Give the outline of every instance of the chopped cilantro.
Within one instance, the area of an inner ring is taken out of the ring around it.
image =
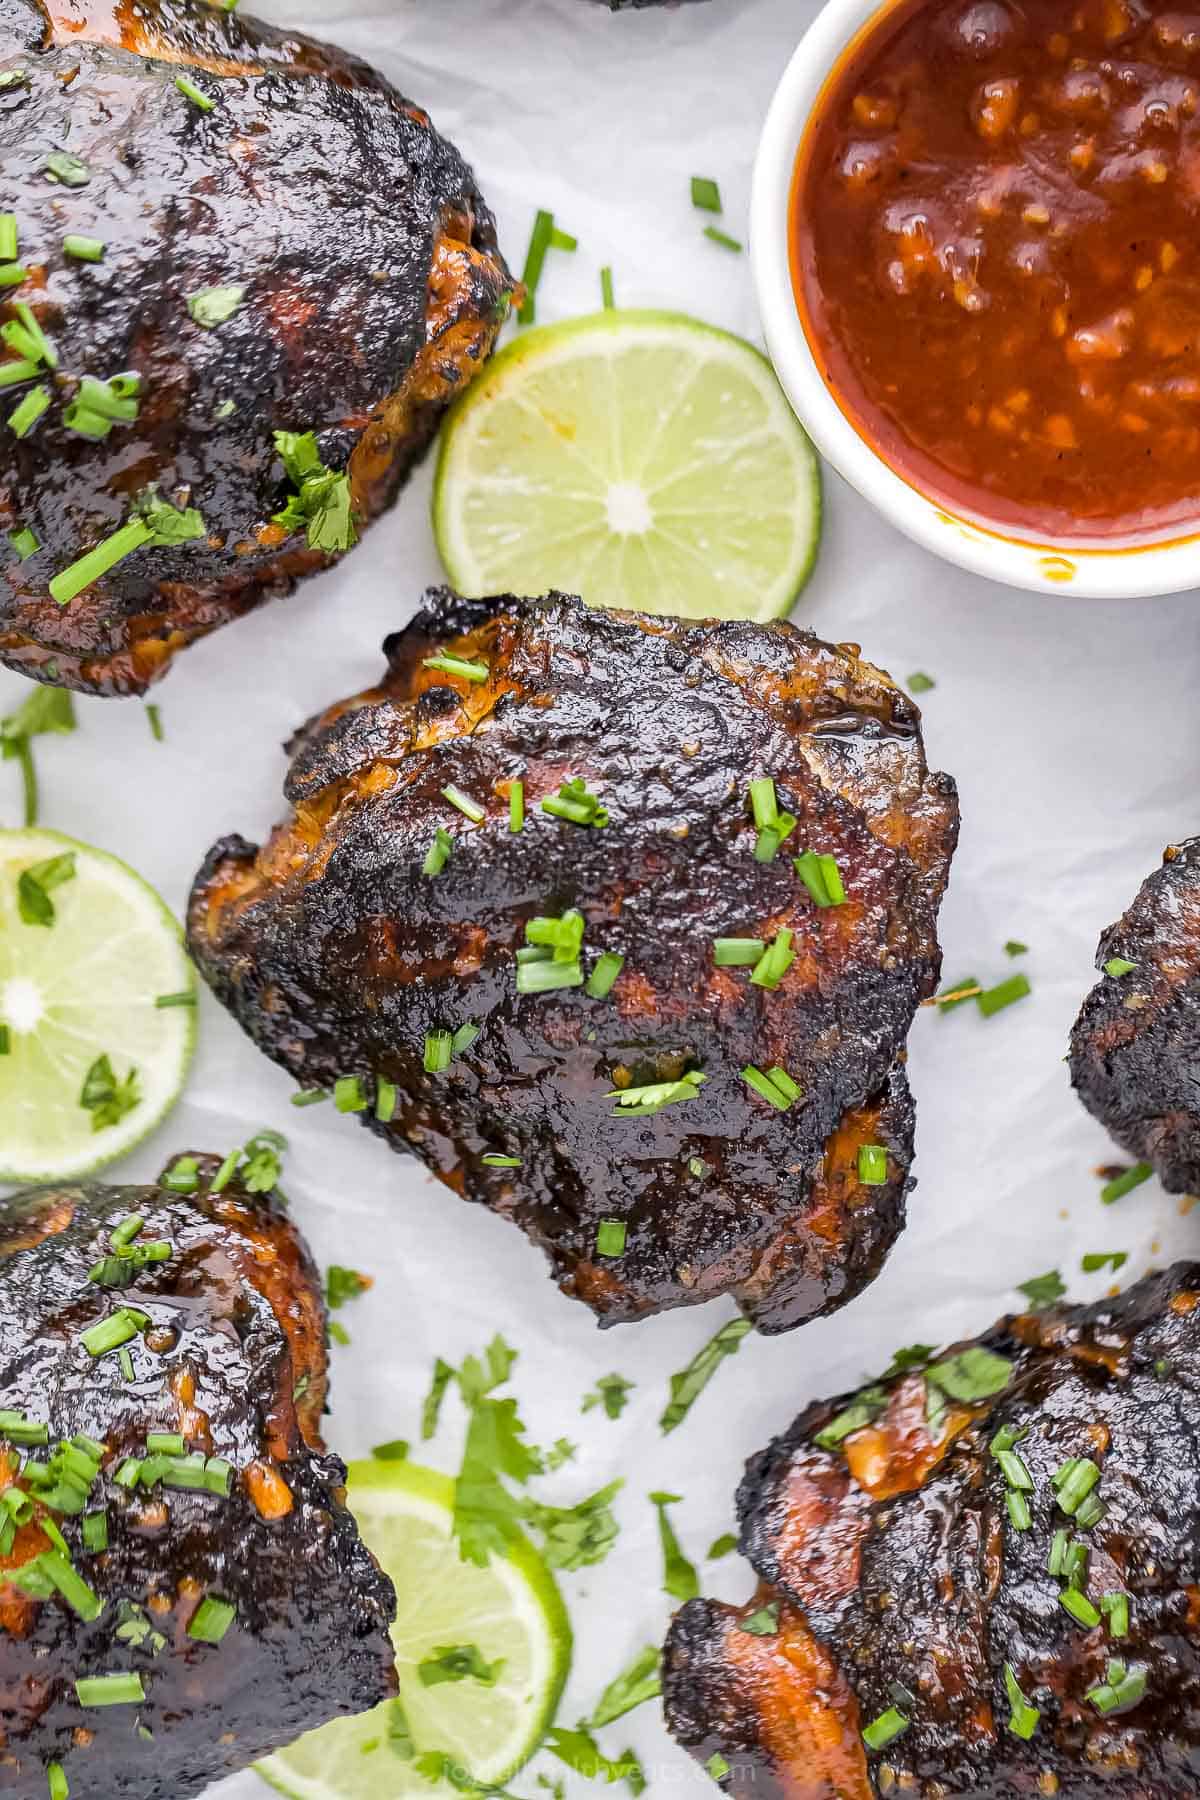
[[[699,1583],[695,1567],[684,1555],[667,1512],[667,1507],[680,1501],[679,1495],[659,1491],[650,1493],[649,1498],[657,1510],[660,1540],[663,1558],[663,1589],[666,1594],[681,1601],[688,1601],[699,1594]]]
[[[606,1416],[611,1419],[619,1418],[628,1402],[628,1397],[636,1384],[616,1372],[599,1378],[596,1383],[595,1390],[585,1395],[580,1410],[585,1413],[598,1406],[603,1406]]]
[[[742,1317],[728,1322],[700,1349],[684,1369],[670,1376],[670,1399],[659,1421],[663,1434],[673,1430],[683,1421],[696,1399],[707,1385],[724,1359],[738,1351],[743,1338],[753,1329],[752,1322]]]
[[[1054,1269],[1017,1285],[1020,1292],[1025,1295],[1034,1311],[1052,1304],[1066,1294],[1067,1289],[1058,1270]]]

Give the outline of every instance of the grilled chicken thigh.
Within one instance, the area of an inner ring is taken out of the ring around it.
[[[0,212],[15,216],[18,282],[0,286],[0,415],[20,424],[0,429],[0,660],[35,678],[97,693],[135,694],[160,676],[178,649],[330,564],[393,499],[448,403],[491,352],[512,285],[472,173],[421,112],[362,62],[327,46],[193,0],[0,0]]]
[[[810,1405],[783,1436],[750,1462],[738,1494],[742,1549],[761,1579],[757,1594],[742,1608],[696,1598],[676,1614],[665,1649],[663,1687],[668,1727],[732,1794],[763,1800],[874,1800],[874,1796],[1151,1800],[1200,1795],[1200,1552],[1196,1532],[1200,1463],[1200,1265],[1180,1265],[1114,1300],[1004,1320],[982,1339],[838,1400]]]
[[[1126,1151],[1151,1164],[1168,1192],[1200,1192],[1200,864],[1200,837],[1166,848],[1162,866],[1147,878],[1126,914],[1102,934],[1095,961],[1103,976],[1084,1002],[1072,1034],[1070,1062],[1073,1084],[1087,1107]]]
[[[851,646],[833,647],[787,625],[700,624],[591,610],[572,599],[465,601],[441,591],[388,645],[381,686],[327,711],[297,737],[285,792],[295,811],[261,849],[234,836],[211,850],[192,892],[188,943],[208,982],[249,1033],[307,1089],[330,1089],[395,1149],[412,1151],[455,1192],[509,1217],[549,1254],[559,1284],[609,1324],[731,1293],[764,1330],[783,1330],[848,1299],[874,1277],[902,1225],[914,1120],[902,1062],[912,1012],[939,975],[936,917],[958,824],[953,783],[926,770],[916,707]],[[795,819],[773,854],[747,803],[752,779],[762,805]],[[845,903],[830,903],[820,871],[844,884]]]
[[[279,1208],[234,1180],[213,1193],[218,1158],[191,1157],[172,1167],[171,1186],[42,1188],[0,1203],[0,1794],[35,1800],[57,1792],[49,1771],[58,1763],[74,1800],[181,1800],[326,1719],[368,1708],[396,1690],[388,1626],[396,1610],[393,1588],[359,1538],[341,1495],[345,1469],[323,1446],[318,1428],[326,1391],[325,1324],[319,1277],[300,1238]]]

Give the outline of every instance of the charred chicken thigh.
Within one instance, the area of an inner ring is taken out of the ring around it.
[[[68,1789],[72,1800],[181,1800],[331,1717],[367,1709],[396,1690],[388,1627],[396,1609],[393,1588],[359,1538],[341,1494],[345,1468],[321,1443],[319,1423],[326,1392],[325,1322],[319,1277],[300,1238],[279,1207],[232,1179],[221,1185],[216,1157],[180,1158],[157,1187],[45,1187],[0,1202],[0,1729],[0,1794],[33,1800]]]
[[[915,705],[851,646],[834,647],[788,625],[697,624],[589,609],[573,598],[464,600],[440,591],[385,648],[389,664],[379,687],[330,709],[297,737],[285,792],[295,811],[262,848],[233,836],[212,848],[191,895],[188,944],[207,980],[253,1038],[306,1089],[325,1088],[395,1149],[412,1151],[455,1192],[511,1219],[548,1253],[559,1285],[609,1324],[730,1293],[765,1331],[783,1330],[846,1301],[874,1277],[903,1223],[914,1119],[903,1067],[907,1027],[940,970],[935,921],[958,825],[953,783],[926,768]]]
[[[797,1800],[874,1800],[875,1796],[1153,1800],[1200,1795],[1200,1555],[1196,1527],[1200,1466],[1200,1264],[1144,1280],[1119,1299],[1003,1320],[979,1341],[888,1374],[860,1392],[809,1406],[783,1436],[750,1461],[737,1498],[742,1548],[761,1580],[756,1596],[742,1608],[696,1598],[675,1615],[664,1654],[663,1687],[668,1728],[733,1795]]]
[[[1072,1034],[1070,1063],[1073,1084],[1087,1107],[1125,1150],[1151,1165],[1169,1192],[1200,1192],[1200,837],[1166,848],[1161,867],[1146,879],[1126,914],[1102,934],[1095,961],[1103,976],[1084,1002]]]
[[[472,173],[424,114],[357,58],[195,0],[0,0],[0,235],[0,408],[0,660],[37,679],[108,695],[142,692],[182,647],[330,564],[393,499],[448,403],[491,352],[512,285]]]

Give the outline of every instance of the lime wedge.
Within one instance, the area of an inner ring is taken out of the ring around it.
[[[348,1498],[364,1539],[396,1585],[399,1613],[392,1630],[400,1681],[399,1706],[392,1700],[356,1717],[336,1720],[255,1765],[267,1781],[294,1800],[401,1800],[405,1796],[444,1797],[450,1790],[423,1777],[413,1765],[412,1754],[438,1750],[449,1756],[455,1770],[486,1786],[501,1784],[534,1753],[553,1719],[570,1664],[571,1634],[565,1609],[548,1567],[525,1540],[483,1569],[461,1561],[451,1531],[454,1482],[438,1473],[406,1463],[361,1462],[350,1466]],[[473,1646],[496,1676],[490,1687],[472,1676],[425,1685],[417,1668],[440,1650]]]
[[[814,565],[820,532],[821,498],[818,460],[763,355],[743,340],[683,315],[654,311],[611,311],[526,332],[495,358],[452,409],[442,432],[433,503],[434,534],[451,583],[467,596],[540,594],[557,587],[594,604],[684,616],[767,620],[787,614]]]
[[[154,890],[116,857],[47,830],[0,830],[0,1029],[0,1094],[0,1182],[49,1182],[80,1176],[122,1156],[154,1129],[179,1096],[191,1055],[195,1028],[195,980],[178,925]],[[33,910],[51,921],[32,924],[21,912],[21,875],[36,877],[39,868],[49,868],[42,899]],[[105,1105],[106,1071],[102,1065],[89,1084],[90,1106],[81,1103],[86,1081],[103,1056],[112,1075],[112,1096]],[[188,995],[193,1003],[158,1007],[157,996]]]

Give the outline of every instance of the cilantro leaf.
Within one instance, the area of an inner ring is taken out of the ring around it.
[[[577,1773],[590,1780],[601,1779],[610,1784],[619,1780],[630,1778],[631,1766],[639,1767],[631,1752],[623,1752],[619,1761],[613,1761],[603,1754],[589,1731],[582,1726],[573,1731],[562,1727],[552,1727],[546,1736],[544,1748],[564,1762]]]
[[[634,1659],[631,1664],[607,1685],[586,1723],[589,1728],[597,1729],[613,1721],[661,1693],[660,1668],[660,1648],[649,1644]]]
[[[373,1285],[372,1278],[355,1270],[332,1263],[327,1270],[325,1293],[326,1304],[332,1311],[359,1297]]]
[[[1048,1306],[1068,1292],[1058,1270],[1054,1269],[1026,1281],[1018,1285],[1018,1291],[1025,1295],[1035,1310]]]
[[[504,1657],[489,1664],[475,1644],[438,1646],[417,1664],[417,1673],[422,1685],[428,1687],[447,1682],[458,1682],[469,1678],[487,1687],[494,1686],[505,1665]]]
[[[480,1399],[471,1412],[461,1466],[456,1484],[453,1526],[462,1559],[485,1567],[491,1551],[504,1554],[518,1533],[525,1504],[513,1497],[498,1478],[501,1473],[522,1484],[540,1469],[529,1446],[522,1442],[525,1427],[518,1416],[516,1400]]]
[[[889,1382],[904,1373],[924,1367],[938,1346],[919,1343],[915,1343],[895,1350],[890,1365],[878,1379],[882,1382]]]
[[[17,711],[0,720],[0,753],[6,759],[18,761],[21,767],[24,793],[24,823],[27,828],[36,824],[38,812],[38,790],[30,739],[43,734],[68,734],[77,728],[72,696],[68,690],[40,685],[26,698]]]
[[[602,1561],[610,1550],[619,1532],[619,1527],[611,1508],[611,1501],[624,1483],[618,1479],[570,1508],[560,1508],[529,1500],[523,1503],[522,1517],[536,1530],[543,1534],[542,1554],[551,1567],[572,1570]]]
[[[56,915],[55,908],[50,896],[52,889],[75,877],[75,852],[67,852],[34,864],[21,871],[18,880],[18,911],[23,922],[28,925],[48,928],[53,925]]]
[[[296,433],[276,431],[273,435],[277,451],[297,491],[289,495],[284,509],[274,516],[274,521],[290,533],[306,526],[308,546],[330,553],[347,550],[357,542],[357,534],[348,474],[328,470],[322,461],[314,432]]]
[[[1128,1260],[1128,1253],[1122,1251],[1110,1253],[1091,1253],[1083,1255],[1081,1265],[1083,1272],[1094,1272],[1108,1265],[1115,1272],[1121,1268]]]
[[[735,1353],[740,1347],[742,1339],[753,1329],[752,1322],[742,1317],[727,1322],[697,1353],[686,1367],[670,1377],[670,1400],[659,1421],[662,1432],[666,1435],[682,1422],[696,1399],[712,1378],[723,1359]]]
[[[85,1076],[78,1104],[92,1113],[92,1131],[96,1132],[116,1125],[141,1102],[137,1066],[132,1066],[123,1081],[117,1079],[108,1055],[103,1052],[93,1063]]]
[[[498,1386],[506,1382],[519,1355],[498,1333],[485,1349],[483,1362],[474,1355],[466,1355],[457,1373],[458,1382],[465,1404],[470,1407]]]
[[[1010,1360],[979,1346],[972,1346],[926,1369],[926,1382],[951,1398],[971,1404],[993,1397],[1005,1389],[1012,1377],[1012,1364]]]
[[[636,1384],[616,1372],[599,1378],[596,1383],[595,1390],[585,1395],[581,1409],[585,1413],[598,1406],[602,1406],[608,1418],[615,1419],[620,1417]]]
[[[421,1434],[423,1441],[432,1438],[438,1429],[442,1402],[447,1388],[456,1373],[453,1367],[438,1356],[434,1364],[430,1387],[422,1407]]]
[[[680,1502],[681,1496],[664,1492],[651,1492],[648,1498],[658,1511],[659,1532],[663,1558],[663,1589],[666,1594],[683,1602],[698,1596],[699,1584],[695,1568],[683,1553],[666,1510],[669,1505]]]
[[[718,1560],[738,1549],[739,1540],[736,1533],[726,1533],[717,1537],[712,1543],[706,1553],[706,1560]]]

